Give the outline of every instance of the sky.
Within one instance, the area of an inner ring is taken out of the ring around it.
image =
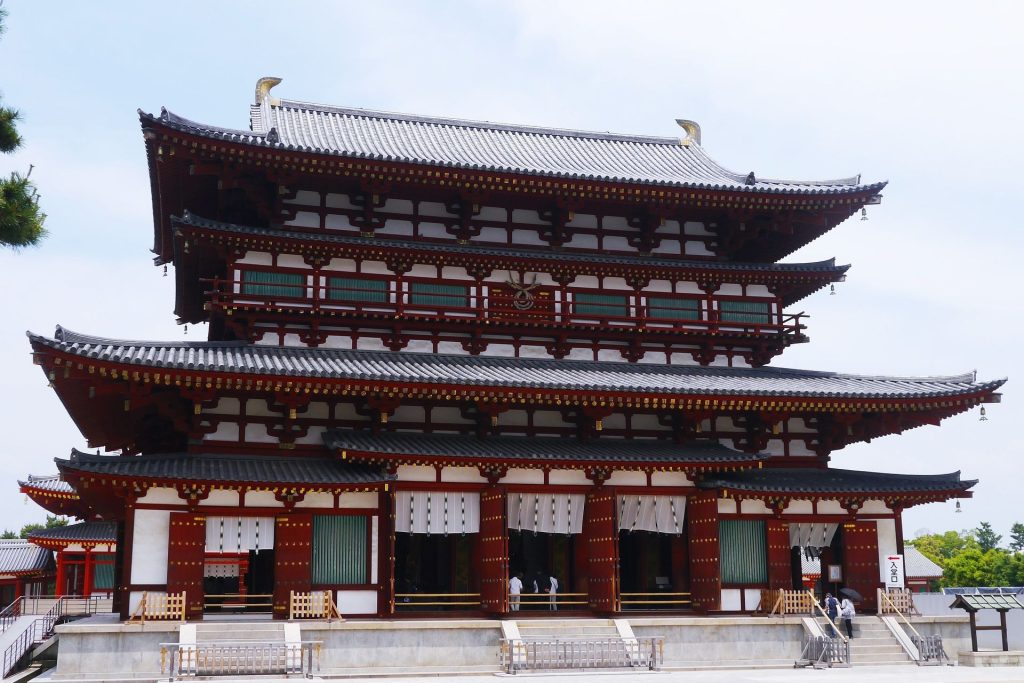
[[[1018,32],[1024,9],[1019,3],[879,2],[840,3],[531,1],[227,2],[204,1],[75,3],[52,0],[7,0],[7,33],[0,40],[0,95],[23,114],[24,149],[0,158],[0,174],[32,167],[51,235],[40,247],[0,252],[0,429],[4,435],[0,465],[0,528],[17,528],[46,514],[17,492],[17,478],[56,471],[52,460],[86,444],[32,359],[24,331],[52,334],[55,325],[115,339],[205,339],[203,326],[184,329],[173,322],[173,281],[152,264],[152,219],[148,173],[136,109],[157,113],[161,106],[188,118],[223,127],[246,128],[255,84],[261,75],[282,77],[274,95],[290,99],[422,114],[651,135],[681,135],[677,117],[701,123],[704,149],[729,169],[773,178],[826,179],[861,174],[865,182],[889,180],[881,205],[869,208],[867,221],[852,218],[786,259],[795,262],[832,258],[853,266],[833,297],[821,291],[790,308],[808,313],[811,343],[790,348],[774,365],[880,375],[949,375],[977,369],[979,379],[1010,377],[1001,404],[988,406],[985,423],[974,410],[943,422],[833,452],[834,467],[912,473],[960,471],[981,481],[957,514],[953,502],[916,507],[904,513],[905,535],[972,528],[987,520],[1006,538],[1011,523],[1023,520],[1021,403],[1015,379],[1024,378],[1020,295],[1013,289],[1024,261],[1024,241],[1014,205],[1021,199],[1019,161],[1024,158],[1024,82]]]

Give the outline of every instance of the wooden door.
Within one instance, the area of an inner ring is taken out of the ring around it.
[[[382,536],[384,560],[382,564],[381,589],[384,593],[383,599],[379,600],[378,610],[382,615],[395,613],[395,597],[396,587],[395,574],[396,568],[395,491],[381,493],[379,532]]]
[[[612,490],[603,489],[588,494],[585,505],[583,530],[584,542],[587,548],[588,598],[590,608],[597,612],[618,612],[620,607],[618,537],[616,496]]]
[[[506,492],[498,486],[490,486],[481,493],[480,508],[479,556],[480,578],[481,606],[486,613],[501,614],[508,612],[508,588],[509,576],[507,514]]]
[[[876,588],[881,586],[878,545],[877,526],[875,521],[858,521],[851,523],[844,523],[842,529],[843,585],[859,592],[864,599],[857,611],[874,611],[876,607]]]
[[[186,615],[188,619],[201,619],[203,615],[205,598],[203,587],[206,533],[206,516],[185,512],[171,512],[170,517],[168,544],[167,590],[169,594],[186,592]]]
[[[275,619],[288,619],[291,592],[310,592],[312,584],[311,570],[312,548],[312,513],[286,515],[276,518],[274,549],[274,577],[273,610]]]
[[[793,588],[793,577],[791,563],[792,554],[789,539],[788,523],[774,519],[768,519],[766,523],[767,569],[768,588],[773,589],[785,589],[789,590]]]
[[[690,585],[691,597],[694,609],[705,612],[719,610],[721,595],[721,584],[718,517],[718,501],[715,492],[701,492],[688,497],[686,514],[690,561]]]

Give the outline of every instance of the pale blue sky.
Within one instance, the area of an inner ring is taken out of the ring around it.
[[[4,457],[0,459],[0,526],[17,527],[44,514],[16,494],[16,477],[53,471],[52,459],[85,444],[30,357],[24,329],[50,334],[55,324],[110,337],[176,339],[184,333],[172,320],[172,282],[151,265],[152,219],[146,161],[135,109],[172,111],[214,125],[245,128],[255,81],[266,74],[285,78],[275,93],[290,99],[427,114],[658,135],[679,135],[676,117],[698,120],[707,151],[727,167],[765,177],[831,178],[863,173],[865,181],[890,180],[882,205],[869,209],[870,221],[850,220],[787,260],[837,259],[854,265],[835,298],[819,292],[793,308],[809,312],[812,343],[790,349],[776,365],[882,374],[942,375],[978,368],[980,378],[1021,377],[1021,304],[1015,288],[1024,253],[1017,208],[1024,143],[1024,80],[1016,30],[1024,14],[1015,3],[625,2],[260,2],[88,3],[6,0],[8,33],[0,42],[0,89],[6,102],[22,110],[26,147],[18,155],[0,158],[0,173],[33,165],[52,235],[39,249],[0,253],[0,283],[6,292],[0,335]],[[905,530],[967,528],[987,519],[1004,535],[1013,521],[1023,521],[1020,410],[1012,381],[1002,405],[989,407],[990,422],[980,423],[976,413],[834,453],[834,466],[918,473],[957,471],[983,480],[958,516],[952,503],[915,508],[905,515]]]

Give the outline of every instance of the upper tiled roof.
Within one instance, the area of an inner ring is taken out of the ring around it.
[[[985,609],[1007,610],[1012,609],[1024,609],[1024,604],[1020,603],[1014,595],[996,594],[959,594],[950,606],[952,608],[963,608],[970,612]]]
[[[142,367],[335,380],[361,380],[490,387],[675,394],[685,396],[750,396],[865,399],[944,397],[994,391],[1006,380],[977,382],[973,373],[944,377],[877,377],[781,368],[729,368],[453,355],[255,345],[242,342],[157,342],[114,340],[83,335],[58,327],[54,339],[28,333],[32,343],[81,357]]]
[[[730,191],[791,194],[843,194],[879,191],[885,183],[861,185],[859,176],[830,181],[797,181],[775,180],[729,171],[709,157],[693,138],[640,136],[558,129],[392,113],[283,100],[265,96],[251,111],[251,132],[201,124],[162,110],[159,118],[139,112],[143,120],[158,120],[166,127],[205,137],[276,149],[301,151],[373,160],[542,176]]]
[[[11,574],[22,574],[42,572],[53,566],[52,552],[31,543],[23,539],[14,539],[10,540],[0,540],[0,575]]]
[[[504,436],[497,438],[478,438],[471,436],[389,432],[374,434],[366,431],[330,430],[324,434],[325,444],[330,448],[342,451],[357,451],[397,456],[406,455],[472,460],[477,459],[550,461],[554,464],[563,463],[606,461],[658,462],[684,465],[688,463],[716,463],[731,464],[758,460],[764,457],[735,451],[712,441],[698,441],[682,445],[663,440],[623,439],[598,439],[583,443],[575,439]]]
[[[365,238],[360,236],[321,232],[294,232],[286,230],[235,225],[198,217],[186,211],[181,218],[172,217],[172,224],[193,226],[224,233],[261,236],[269,238],[292,239],[305,242],[372,247],[378,249],[389,246],[416,251],[498,257],[509,260],[528,259],[570,263],[584,262],[639,267],[709,270],[754,271],[769,273],[819,272],[841,274],[850,269],[849,265],[836,265],[834,258],[825,261],[802,263],[758,263],[686,260],[675,257],[617,255],[586,251],[514,248],[479,246],[474,244],[438,243],[393,239],[385,237]]]
[[[393,477],[374,467],[327,458],[222,455],[177,453],[137,456],[108,456],[87,454],[73,449],[70,460],[55,459],[60,470],[73,470],[114,476],[199,482],[207,481],[274,484],[300,484],[311,487],[322,486],[370,485],[390,481]]]
[[[19,480],[19,486],[26,488],[31,488],[50,493],[72,494],[74,491],[70,485],[65,481],[61,479],[59,474],[51,475],[29,475],[26,480]]]
[[[114,522],[98,521],[88,521],[79,523],[39,530],[29,534],[29,541],[57,541],[78,542],[89,541],[111,543],[116,542],[116,526]]]
[[[889,493],[921,493],[966,490],[976,484],[978,480],[961,480],[959,472],[933,475],[909,475],[850,470],[832,468],[822,469],[800,468],[768,468],[756,470],[712,475],[699,482],[699,487],[711,489],[727,489],[762,493],[789,492],[835,494],[869,494],[877,496]]]

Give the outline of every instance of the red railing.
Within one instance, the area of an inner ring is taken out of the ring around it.
[[[373,280],[385,283],[383,287],[255,283],[216,278],[202,280],[212,286],[206,293],[214,308],[248,305],[311,312],[349,312],[353,315],[400,317],[413,320],[444,318],[479,322],[559,326],[617,327],[656,331],[688,331],[704,334],[727,334],[799,337],[803,334],[805,313],[779,313],[777,303],[768,299],[748,299],[770,303],[764,322],[722,319],[722,312],[713,306],[709,311],[706,298],[674,296],[669,294],[650,293],[659,303],[650,306],[647,296],[623,291],[577,288],[560,289],[553,287],[540,288],[529,295],[504,293],[512,289],[497,282],[486,295],[469,283],[461,293],[419,290],[407,287],[400,290],[393,280]],[[457,286],[462,283],[448,281],[422,284]],[[622,297],[615,302],[594,300],[595,297]],[[734,313],[726,315],[755,317],[753,313]],[[407,285],[419,282],[406,280]]]

